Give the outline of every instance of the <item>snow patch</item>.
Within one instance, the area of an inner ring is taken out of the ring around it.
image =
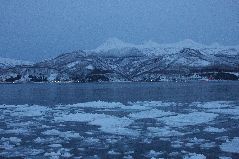
[[[48,76],[48,81],[55,81],[58,75],[57,73],[53,73],[51,74],[50,74],[49,78]]]
[[[18,65],[31,65],[34,63],[27,61],[17,60],[8,58],[4,58],[0,57],[0,67],[4,67],[2,68],[8,67],[12,67]]]
[[[78,61],[73,62],[66,65],[68,66],[66,67],[71,68],[75,66],[81,62]]]

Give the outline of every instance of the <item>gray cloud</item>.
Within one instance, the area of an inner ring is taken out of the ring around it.
[[[20,0],[0,0],[0,56],[14,58],[32,60],[34,61],[54,56],[60,53],[81,49],[90,49],[95,48],[110,37],[117,37],[127,42],[140,43],[144,41],[151,40],[161,43],[167,43],[180,41],[186,39],[192,39],[200,43],[209,44],[215,42],[226,45],[234,45],[239,43],[239,2],[235,0],[166,0],[88,0]]]

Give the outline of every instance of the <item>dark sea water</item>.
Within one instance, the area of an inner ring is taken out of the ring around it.
[[[0,104],[41,104],[45,105],[66,104],[78,103],[92,101],[107,101],[111,102],[113,101],[117,102],[140,101],[164,101],[187,102],[204,101],[227,100],[239,100],[239,82],[228,81],[216,82],[207,82],[203,81],[201,82],[195,81],[197,82],[187,82],[183,83],[171,82],[149,83],[97,83],[55,84],[51,83],[47,84],[0,84]]]
[[[239,82],[227,81],[208,82],[202,81],[191,82],[129,83],[79,83],[56,84],[52,83],[44,84],[0,84],[0,158],[76,158],[101,159],[122,158],[128,159],[135,158],[194,158],[218,158],[229,157],[235,159],[239,158]]]

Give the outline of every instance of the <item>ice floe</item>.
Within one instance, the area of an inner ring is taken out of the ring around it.
[[[207,123],[214,120],[218,115],[213,113],[197,112],[191,112],[193,113],[185,114],[179,114],[175,116],[172,116],[160,118],[157,120],[162,121],[169,126],[174,127],[180,127],[192,125],[196,125],[204,123]]]
[[[222,114],[229,115],[239,116],[239,107],[236,107],[232,109],[211,109],[207,111],[210,112]]]
[[[183,159],[207,159],[205,158],[207,157],[202,154],[191,153],[185,156],[184,157]]]
[[[137,131],[136,131],[126,128],[128,126],[132,123],[133,123],[133,120],[129,119],[130,118],[124,117],[120,118],[120,117],[113,116],[102,114],[83,113],[82,113],[78,113],[76,114],[72,114],[64,115],[60,117],[55,117],[55,120],[58,121],[68,121],[83,122],[87,122],[91,125],[93,125],[100,126],[100,130],[101,130],[107,133],[117,134],[124,135],[138,135]]]
[[[114,151],[116,150],[111,150],[107,152],[109,153],[107,154],[112,155],[120,155],[122,153],[118,152]]]
[[[55,152],[56,151],[48,152],[47,152],[43,155],[46,157],[53,158],[51,159],[65,158],[69,158],[73,155],[68,152],[71,150],[63,148],[62,148],[58,150]]]
[[[178,105],[174,102],[170,102],[154,101],[140,101],[136,102],[130,102],[128,103],[132,106],[136,106],[141,107],[146,109],[151,108],[166,107],[172,107]]]
[[[155,109],[150,109],[152,110],[140,111],[142,112],[133,113],[129,114],[129,117],[136,119],[152,118],[154,119],[155,118],[166,116],[173,115],[176,113],[170,112],[166,112],[161,110]]]
[[[206,132],[215,133],[219,133],[224,132],[227,130],[223,128],[219,128],[208,126],[210,127],[205,128],[204,131]]]
[[[15,147],[16,146],[21,145],[19,144],[23,141],[19,138],[15,137],[10,137],[8,138],[2,137],[0,141],[1,141],[0,145],[0,149],[1,148],[8,150],[9,150]]]
[[[210,102],[200,103],[198,102],[192,103],[191,106],[193,105],[197,105],[195,106],[208,109],[214,109],[227,108],[232,106],[233,104],[232,102],[228,101],[212,101]]]
[[[239,119],[239,107],[235,105],[236,104],[230,101],[212,101],[210,102],[202,103],[196,102],[191,104],[191,106],[196,106],[198,107],[207,109],[206,112],[210,112],[215,113],[228,115],[232,115],[234,116],[230,118]]]
[[[75,132],[69,131],[64,132],[54,129],[50,129],[52,130],[47,130],[43,132],[42,133],[42,134],[52,136],[58,136],[66,139],[69,138],[79,138],[82,136],[78,135],[80,134]]]
[[[42,153],[44,153],[44,150],[43,149],[39,149],[25,148],[15,148],[13,149],[9,149],[1,153],[0,152],[0,156],[3,156],[11,158],[22,158],[27,156],[29,158],[38,158],[35,156],[42,156]]]
[[[26,128],[16,128],[12,129],[9,129],[4,131],[5,134],[18,134],[29,135],[29,130]]]
[[[129,155],[125,156],[124,155],[123,159],[134,159],[133,156]]]
[[[85,137],[83,143],[86,145],[94,145],[100,143],[100,140],[97,138],[91,137],[87,137],[86,139]]]
[[[3,141],[8,141],[15,144],[19,144],[21,141],[22,140],[16,137],[12,137],[6,138],[3,137],[2,136],[1,141],[5,142]]]
[[[220,159],[233,159],[230,157],[221,156],[221,157],[218,158]]]
[[[34,143],[40,144],[51,143],[58,142],[56,143],[61,143],[62,141],[57,138],[53,137],[41,138],[43,137],[38,137],[32,141],[36,142]]]
[[[208,149],[214,147],[215,147],[215,142],[210,142],[210,140],[208,140],[200,138],[194,137],[195,138],[190,138],[187,142],[186,144],[185,142],[185,146],[188,147],[192,148],[196,146],[199,146],[204,149]]]
[[[148,127],[147,129],[149,132],[150,136],[166,137],[176,136],[180,136],[185,134],[178,131],[174,130],[169,127],[161,127],[163,128],[157,127]]]
[[[0,127],[1,140],[0,147],[0,157],[9,157],[44,156],[46,158],[72,158],[77,157],[77,152],[81,158],[101,158],[100,154],[96,154],[98,150],[103,150],[104,155],[114,157],[121,156],[121,158],[133,158],[139,155],[149,158],[157,158],[163,156],[170,156],[174,158],[198,158],[202,159],[206,157],[201,154],[191,153],[187,151],[182,151],[184,148],[189,149],[199,148],[203,153],[209,150],[215,151],[220,151],[217,157],[221,157],[225,155],[224,151],[228,153],[238,153],[238,149],[239,137],[228,140],[236,135],[234,134],[239,127],[235,124],[239,118],[239,108],[234,102],[226,101],[197,102],[189,103],[181,103],[154,101],[149,101],[129,102],[125,104],[117,102],[91,101],[93,102],[80,103],[71,105],[46,106],[32,105],[0,105],[1,120]],[[146,150],[139,154],[138,150],[131,147],[135,142],[137,147],[137,142],[141,146],[151,147],[155,144],[165,143],[164,147],[150,151]],[[126,148],[123,151],[116,146],[124,144]],[[227,132],[231,132],[226,137],[219,136]],[[89,151],[96,152],[89,156]],[[225,126],[225,121],[231,126]],[[221,149],[218,150],[218,144]]]
[[[31,106],[25,105],[24,106],[20,106],[15,108],[14,111],[9,115],[14,116],[29,116],[27,117],[36,116],[42,116],[46,113],[45,112],[49,111],[49,108],[45,106],[41,106],[35,105]]]
[[[69,107],[74,107],[89,108],[107,108],[105,109],[110,108],[121,108],[126,106],[121,103],[117,102],[111,102],[97,101],[93,101],[91,102],[80,103],[69,105],[66,106]],[[63,106],[65,107],[64,104]]]
[[[99,114],[87,113],[77,113],[73,114],[65,114],[55,117],[54,120],[57,121],[61,122],[68,121],[83,122],[90,122],[96,120],[96,119],[107,118],[107,115],[103,114]]]
[[[199,146],[204,149],[209,149],[215,147],[216,147],[216,143],[214,142],[210,142],[208,143],[204,143]]]
[[[135,130],[129,129],[125,127],[127,127],[134,121],[126,117],[118,118],[120,117],[111,116],[107,116],[103,118],[98,118],[90,122],[89,124],[94,125],[100,126],[101,127],[100,129],[105,132],[108,133],[123,135],[137,136],[139,133]]]
[[[51,145],[47,145],[52,148],[58,148],[63,146],[60,144],[49,144]]]
[[[233,138],[233,139],[226,142],[220,145],[221,150],[227,152],[235,153],[239,153],[239,137],[237,137]]]
[[[176,141],[178,140],[171,142],[171,147],[176,148],[181,148],[183,146],[184,142],[180,141]]]
[[[163,154],[162,152],[158,152],[154,150],[151,150],[145,154],[145,157],[150,158],[154,158],[159,156]]]

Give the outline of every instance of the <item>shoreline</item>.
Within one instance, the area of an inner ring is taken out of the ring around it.
[[[182,83],[199,82],[215,82],[213,83],[218,82],[239,82],[239,80],[181,80],[175,81],[172,80],[168,81],[151,81],[153,82],[147,81],[108,81],[92,82],[83,82],[67,81],[50,82],[0,82],[0,84],[98,84],[102,83],[106,84],[119,83]]]

